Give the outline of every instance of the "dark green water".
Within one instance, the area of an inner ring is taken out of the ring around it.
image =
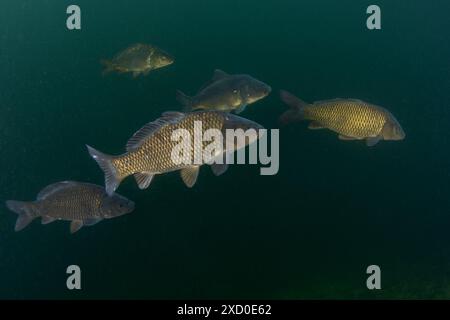
[[[406,141],[382,143],[369,149],[363,143],[339,141],[330,131],[310,131],[303,122],[280,131],[280,170],[277,176],[260,176],[258,165],[234,166],[224,175],[217,178],[205,167],[194,189],[185,188],[177,173],[158,176],[147,191],[139,191],[132,179],[127,179],[118,190],[138,204],[134,213],[70,234],[67,222],[41,226],[37,221],[19,233],[13,232],[16,215],[3,207],[0,216],[0,298],[424,298],[450,298],[450,185],[449,176],[450,92],[450,5],[448,1],[309,1],[271,0],[183,1],[179,0],[121,1],[27,1],[3,0],[0,5],[0,93],[1,157],[0,200],[14,199],[31,200],[48,183],[70,179],[103,184],[103,174],[84,149],[86,142],[112,155],[122,152],[125,142],[142,124],[155,119],[164,111],[181,109],[175,99],[176,88],[192,94],[219,68],[232,73],[248,73],[270,84],[275,91],[266,99],[249,107],[243,116],[275,129],[277,117],[287,108],[279,101],[277,90],[286,89],[309,101],[341,97],[355,97],[387,107],[396,115],[406,132]],[[99,61],[138,41],[159,45],[176,57],[176,64],[139,79],[114,75],[102,78]],[[67,31],[65,10],[70,3],[82,7],[82,31]],[[82,291],[67,291],[65,268],[74,263],[82,269]],[[372,3],[382,7],[382,31],[369,31],[366,27],[366,9]],[[382,290],[374,292],[366,289],[366,268],[375,263],[382,269]]]

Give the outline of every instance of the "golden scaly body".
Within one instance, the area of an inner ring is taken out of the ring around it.
[[[106,195],[105,191],[102,187],[86,183],[65,187],[51,194],[44,199],[33,203],[33,212],[35,216],[46,216],[58,219],[67,220],[81,220],[101,217],[101,213],[100,208],[103,197]]]
[[[184,164],[176,165],[172,159],[172,149],[181,143],[180,142],[171,140],[172,132],[177,129],[185,129],[189,132],[191,139],[191,150],[194,149],[193,143],[194,131],[194,121],[201,121],[202,127],[202,133],[209,129],[216,129],[221,130],[224,122],[224,114],[217,112],[198,112],[184,115],[178,122],[166,125],[151,135],[138,147],[134,150],[131,150],[125,154],[114,159],[113,164],[117,171],[119,177],[125,177],[138,172],[162,173],[176,170],[187,167]],[[203,142],[204,146],[209,143]],[[193,150],[194,151],[201,152],[201,150]],[[191,159],[195,159],[193,154]]]
[[[131,46],[119,53],[111,60],[102,60],[102,62],[105,66],[104,74],[114,71],[121,73],[132,72],[134,76],[138,76],[140,74],[146,74],[152,70],[164,67],[173,63],[174,59],[161,49],[151,45],[138,43]]]
[[[117,55],[112,61],[116,65],[118,69],[122,69],[124,71],[144,71],[151,68],[150,59],[151,55],[153,54],[154,50],[151,46],[142,44],[138,44],[128,48],[122,52]]]
[[[360,139],[379,136],[388,117],[387,111],[380,107],[357,100],[351,100],[337,99],[334,100],[319,102],[309,105],[304,108],[304,118],[310,120],[314,121],[322,126],[345,136]]]
[[[177,99],[184,105],[186,110],[197,110],[199,109],[215,111],[233,111],[240,114],[248,105],[256,102],[267,96],[271,91],[271,87],[264,83],[246,74],[239,74],[231,75],[217,69],[210,83],[206,85],[193,97],[186,96],[183,92],[177,90]]]
[[[117,194],[107,195],[106,190],[102,187],[94,184],[72,181],[60,181],[47,186],[39,192],[35,201],[24,201],[10,200],[6,201],[6,206],[12,211],[18,214],[15,230],[20,231],[38,217],[42,217],[42,224],[47,224],[57,220],[64,220],[71,221],[70,229],[73,234],[85,225],[90,226],[96,224],[102,220],[119,216],[133,211],[135,203]]]

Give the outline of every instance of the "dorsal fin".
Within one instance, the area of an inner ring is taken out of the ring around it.
[[[370,104],[360,99],[350,98],[348,99],[346,99],[346,100],[359,103],[362,104],[366,104],[366,105]]]
[[[169,118],[176,122],[177,121],[183,118],[185,115],[184,113],[176,111],[167,111],[162,113],[162,118]]]
[[[313,103],[314,105],[330,103],[342,102],[343,101],[348,100],[350,99],[336,98],[331,98],[333,99],[328,99],[316,101]]]
[[[230,76],[230,75],[219,69],[216,69],[213,74],[213,76],[210,80],[205,83],[198,89],[197,94],[199,93],[216,82],[220,80],[224,79]]]
[[[214,72],[212,79],[213,82],[229,77],[230,75],[223,71],[219,69],[216,69]]]
[[[63,182],[58,182],[47,186],[40,191],[37,196],[37,200],[43,200],[45,199],[56,192],[57,192],[64,189],[65,188],[70,187],[77,183],[78,182],[70,181],[61,181]]]
[[[356,104],[365,105],[369,105],[376,106],[359,99],[351,98],[333,98],[335,99],[331,99],[315,101],[314,104],[318,104],[316,105],[323,104],[332,103],[351,102]]]
[[[298,110],[303,108],[308,105],[308,103],[295,96],[289,92],[288,92],[284,90],[280,90],[280,97],[283,102],[293,109]]]
[[[173,111],[164,112],[161,117],[154,121],[150,122],[145,125],[134,134],[128,141],[126,146],[126,150],[130,151],[134,150],[140,146],[143,142],[145,140],[155,132],[159,130],[166,125],[175,123],[182,119],[185,115],[184,113]]]

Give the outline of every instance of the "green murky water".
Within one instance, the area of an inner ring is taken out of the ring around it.
[[[147,191],[140,191],[130,178],[118,190],[138,204],[134,213],[70,234],[67,222],[41,226],[37,221],[19,233],[14,233],[15,214],[2,207],[0,217],[0,298],[424,298],[450,298],[450,183],[449,179],[450,89],[450,6],[448,1],[309,1],[271,0],[183,1],[179,0],[123,1],[3,1],[0,5],[0,151],[0,200],[15,199],[30,200],[48,183],[69,179],[103,184],[103,174],[85,150],[86,142],[113,155],[121,152],[127,139],[146,122],[156,119],[163,111],[181,109],[175,98],[176,88],[192,94],[219,68],[232,73],[247,73],[271,85],[275,91],[264,100],[249,107],[243,116],[263,124],[267,128],[277,128],[276,119],[286,108],[278,98],[278,89],[287,89],[308,101],[350,96],[385,106],[394,113],[407,133],[406,141],[381,143],[372,149],[359,142],[340,141],[330,131],[310,131],[303,122],[280,130],[280,170],[276,176],[259,176],[259,165],[232,166],[226,174],[216,178],[208,168],[202,169],[196,188],[186,189],[177,173],[158,176]],[[123,76],[101,77],[101,60],[137,41],[159,45],[176,57],[176,64],[139,79]],[[366,9],[372,3],[382,7],[382,31],[369,31],[366,27]],[[81,266],[83,291],[66,290],[66,267],[72,264]],[[382,269],[382,291],[366,290],[366,268],[375,263]],[[66,30],[67,5],[78,4],[82,12],[82,30]]]

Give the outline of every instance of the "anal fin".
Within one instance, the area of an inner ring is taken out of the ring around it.
[[[375,137],[370,137],[366,139],[366,145],[370,147],[374,146],[375,145],[381,140],[381,136],[377,136]]]
[[[154,176],[152,173],[144,172],[140,173],[138,173],[134,174],[135,179],[140,189],[147,189],[150,184]]]
[[[192,166],[183,169],[182,168],[180,174],[183,181],[186,185],[187,187],[192,188],[195,184],[198,177],[199,171],[200,166]]]
[[[70,225],[70,231],[72,234],[76,232],[83,227],[83,221],[79,220],[73,220]]]
[[[91,219],[86,219],[82,222],[84,226],[90,226],[94,225],[103,220],[102,218],[89,218]]]

